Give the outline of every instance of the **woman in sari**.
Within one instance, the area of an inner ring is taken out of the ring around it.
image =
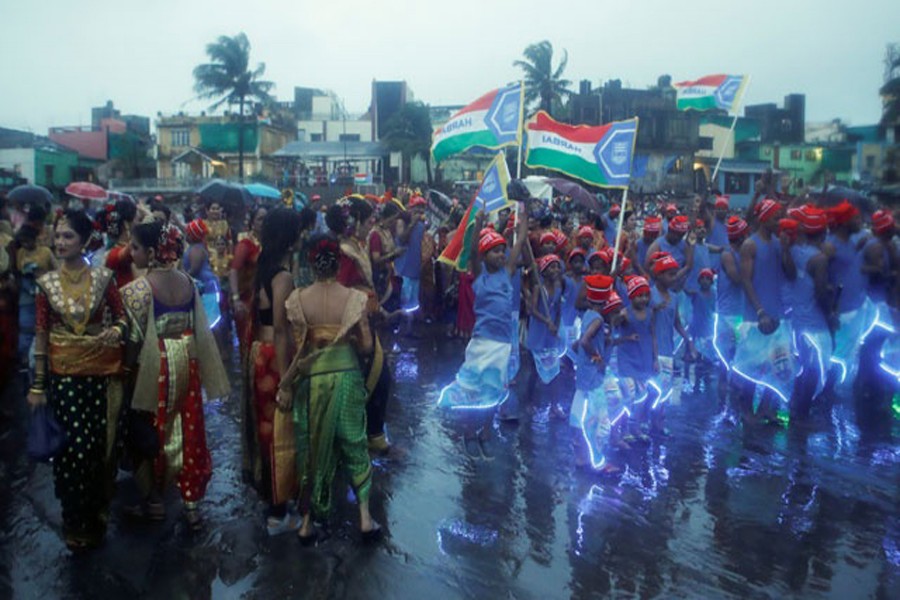
[[[398,308],[399,304],[392,300],[398,287],[394,283],[395,275],[392,261],[401,254],[402,250],[397,247],[392,233],[395,228],[397,220],[404,210],[398,203],[391,201],[383,205],[379,219],[375,222],[368,239],[368,244],[371,262],[373,267],[373,279],[374,287],[379,299],[379,304],[389,311]]]
[[[27,396],[32,407],[48,402],[67,435],[67,441],[53,462],[55,492],[62,506],[63,528],[66,546],[73,552],[98,546],[104,538],[115,471],[113,457],[115,435],[122,399],[121,375],[123,354],[122,344],[126,330],[125,314],[112,272],[104,267],[91,268],[83,255],[94,230],[92,221],[82,211],[67,211],[59,222],[55,234],[55,248],[61,267],[39,278],[36,299],[35,378]]]
[[[253,301],[254,282],[256,276],[257,262],[261,249],[260,237],[264,220],[268,210],[262,206],[258,206],[250,213],[250,227],[248,232],[238,243],[235,248],[229,278],[229,285],[236,330],[242,361],[246,358],[251,339],[250,334],[251,319],[249,311]]]
[[[137,365],[129,424],[134,428],[132,434],[149,431],[156,444],[149,444],[155,451],[136,460],[135,478],[144,496],[144,505],[131,510],[135,515],[158,519],[164,518],[163,494],[168,483],[174,480],[181,493],[188,525],[194,530],[200,526],[198,503],[203,497],[211,475],[211,461],[206,441],[201,387],[205,390],[209,401],[229,394],[229,384],[197,290],[189,276],[176,268],[181,252],[181,236],[177,229],[156,220],[137,225],[133,230],[131,250],[136,266],[148,272],[121,290],[130,323],[128,365]]]
[[[318,236],[311,241],[310,258],[316,277],[314,285],[293,292],[286,302],[287,316],[292,326],[298,353],[282,379],[276,401],[282,409],[292,406],[296,432],[299,505],[303,520],[299,535],[303,545],[314,543],[317,537],[311,520],[326,518],[332,507],[335,471],[339,465],[346,470],[359,506],[361,532],[364,540],[378,539],[380,527],[370,516],[368,504],[372,479],[372,470],[367,448],[366,425],[366,390],[360,365],[361,357],[372,352],[373,341],[366,314],[367,294],[341,285],[336,280],[341,252],[337,240],[330,236]]]
[[[353,288],[366,294],[368,317],[374,321],[386,317],[385,311],[379,304],[374,285],[372,265],[366,243],[370,231],[375,222],[373,208],[366,200],[347,198],[329,208],[326,217],[327,226],[339,236],[341,253],[337,281],[344,286]],[[391,448],[385,432],[385,417],[392,381],[379,338],[374,336],[374,352],[363,364],[366,387],[370,395],[366,405],[369,448],[372,452],[387,453]]]
[[[296,478],[292,415],[285,410],[278,410],[276,398],[279,383],[293,356],[293,347],[284,303],[294,288],[291,272],[291,257],[301,244],[301,218],[299,213],[291,209],[280,207],[267,213],[262,230],[266,244],[259,256],[253,315],[253,341],[249,357],[248,380],[245,384],[244,421],[244,465],[257,490],[269,504],[267,530],[270,536],[296,530],[300,524],[287,513],[287,503],[296,493]]]
[[[120,289],[134,280],[135,276],[132,257],[130,251],[130,232],[137,213],[137,206],[131,200],[118,200],[115,204],[107,205],[102,218],[98,217],[111,245],[105,256],[105,266],[113,271],[117,285]]]

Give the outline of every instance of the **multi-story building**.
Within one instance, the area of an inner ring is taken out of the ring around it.
[[[60,192],[69,182],[85,180],[90,181],[96,179],[95,172],[97,161],[80,157],[78,152],[53,141],[49,138],[22,131],[0,128],[0,168],[13,173],[16,177],[23,178],[30,183],[46,187],[52,191]]]
[[[246,115],[242,126],[238,115],[210,116],[204,114],[193,116],[181,113],[171,116],[159,115],[156,122],[157,134],[157,178],[189,181],[215,177],[238,178],[239,147],[240,135],[243,139],[244,177],[259,177],[274,182],[281,177],[279,166],[273,156],[275,152],[296,138],[296,130],[276,123],[272,120]]]

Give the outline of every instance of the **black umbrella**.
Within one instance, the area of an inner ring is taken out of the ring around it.
[[[9,200],[23,204],[34,204],[47,205],[53,202],[53,196],[46,188],[36,185],[27,184],[20,185],[12,189],[6,196]]]
[[[597,214],[601,214],[603,210],[603,206],[594,194],[590,193],[580,185],[574,182],[561,178],[548,178],[547,183],[553,187],[558,192],[564,195],[571,197],[573,201],[580,205]]]
[[[198,195],[206,202],[216,202],[222,205],[228,211],[232,214],[241,214],[246,207],[253,204],[253,196],[242,186],[234,185],[223,180],[219,179],[213,179],[197,190]]]
[[[863,193],[857,190],[842,186],[832,186],[825,189],[824,193],[812,191],[811,195],[817,197],[819,205],[825,208],[835,206],[846,200],[858,209],[865,214],[871,214],[874,209],[874,203]]]

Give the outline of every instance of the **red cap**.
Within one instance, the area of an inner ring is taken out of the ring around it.
[[[609,246],[607,246],[597,252],[598,256],[608,265],[612,264],[614,253],[613,249]]]
[[[594,231],[592,227],[588,225],[584,225],[578,228],[577,234],[577,238],[589,238],[593,239]]]
[[[556,245],[556,239],[553,231],[546,231],[540,236],[539,240],[539,244],[542,246],[546,244],[551,244]]]
[[[552,232],[556,246],[557,253],[560,253],[564,250],[568,243],[568,239],[562,231],[554,229]]]
[[[500,245],[505,245],[506,241],[504,237],[492,229],[485,229],[483,235],[480,236],[479,241],[478,250],[481,255],[492,249]]]
[[[409,202],[409,208],[413,208],[419,206],[423,206],[427,205],[427,201],[421,196],[417,195],[411,198]]]
[[[660,217],[651,217],[653,216],[645,218],[643,228],[644,232],[653,233],[661,233],[661,223],[662,221]]]
[[[745,220],[737,216],[732,216],[728,218],[726,225],[727,234],[729,241],[733,241],[745,235],[749,227]]]
[[[875,212],[872,217],[872,227],[873,231],[877,236],[891,231],[895,228],[895,221],[892,213],[884,209],[882,209]]]
[[[313,194],[310,199],[312,203],[313,202],[316,202],[321,200],[321,196],[318,194]]]
[[[695,222],[695,228],[705,228],[706,226],[706,222],[701,219],[696,219]]]
[[[799,224],[796,220],[788,218],[784,218],[779,220],[778,224],[779,228],[779,233],[787,233],[791,239],[796,239]]]
[[[707,277],[711,279],[715,279],[715,270],[708,268],[704,268],[699,271],[698,276],[698,280],[704,277]]]
[[[781,204],[770,198],[766,198],[756,205],[755,210],[755,214],[760,222],[762,223],[766,222],[775,217],[779,214],[781,208]]]
[[[679,263],[672,256],[667,254],[667,255],[655,261],[653,265],[653,270],[654,274],[660,274],[666,271],[679,268]]]
[[[574,257],[579,256],[586,259],[586,254],[585,250],[579,247],[577,247],[570,251],[567,257],[567,263],[570,263]]]
[[[842,225],[849,222],[859,214],[859,210],[844,198],[841,203],[827,210],[828,215],[835,225]]]
[[[555,263],[559,265],[561,268],[563,267],[561,259],[555,254],[548,254],[537,259],[537,262],[539,270],[542,273],[551,265]]]
[[[646,293],[650,294],[650,287],[647,279],[641,276],[634,275],[628,277],[625,279],[628,297],[632,299],[636,296]]]
[[[819,208],[809,204],[805,204],[798,208],[795,213],[791,217],[799,222],[800,230],[807,234],[815,235],[826,231],[828,223],[826,212]]]
[[[679,215],[672,218],[669,222],[669,230],[679,233],[687,233],[689,226],[689,220],[687,216]]]
[[[718,209],[721,208],[728,209],[730,205],[729,202],[731,196],[725,195],[717,195],[715,199],[714,207]]]
[[[623,304],[622,300],[616,291],[611,291],[602,308],[601,311],[603,315],[607,315],[613,312],[622,308]]]
[[[621,208],[619,204],[613,204],[610,209],[609,212],[610,216],[614,217],[619,215],[621,211]]]
[[[614,281],[612,277],[600,274],[585,276],[583,280],[585,284],[587,299],[593,302],[605,302],[612,292]]]
[[[678,209],[676,205],[674,203],[670,203],[665,206],[665,211],[668,212],[676,212],[677,214]]]
[[[199,243],[205,239],[209,232],[208,225],[201,219],[195,219],[189,223],[186,228],[186,232],[188,239]]]

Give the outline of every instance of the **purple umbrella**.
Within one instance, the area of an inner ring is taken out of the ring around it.
[[[578,204],[597,214],[601,214],[603,210],[603,206],[594,194],[590,193],[580,185],[574,182],[561,178],[549,178],[545,181],[550,185],[558,192],[569,197]]]

